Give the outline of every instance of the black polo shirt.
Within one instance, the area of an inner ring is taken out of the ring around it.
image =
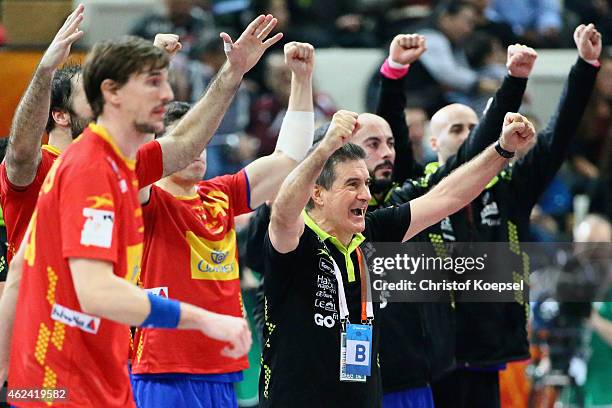
[[[341,326],[339,322],[338,289],[330,256],[334,258],[342,274],[351,323],[361,322],[361,291],[359,271],[354,265],[358,265],[355,249],[364,242],[401,242],[410,224],[410,203],[401,206],[377,210],[366,214],[366,226],[363,234],[355,235],[347,249],[336,239],[320,229],[308,215],[304,213],[306,227],[295,250],[286,254],[281,254],[274,249],[267,234],[264,243],[266,263],[265,290],[265,337],[260,378],[260,403],[262,407],[335,407],[381,407],[382,393],[378,360],[379,326],[377,320],[379,305],[375,302],[374,309],[372,356],[372,375],[363,383],[339,381]]]

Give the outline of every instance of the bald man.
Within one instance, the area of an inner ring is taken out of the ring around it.
[[[574,37],[580,56],[571,70],[558,106],[547,127],[538,134],[537,142],[530,151],[517,152],[517,156],[524,156],[493,179],[479,197],[463,210],[447,218],[425,232],[425,239],[440,242],[509,242],[520,248],[519,243],[529,241],[529,216],[533,207],[564,161],[571,138],[576,131],[591,93],[599,67],[598,59],[601,52],[601,36],[594,27],[581,25],[576,29]],[[507,363],[529,358],[526,328],[527,303],[458,303],[455,307],[456,320],[455,353],[458,368],[450,375],[434,383],[434,399],[437,408],[454,407],[500,407],[499,373]],[[433,130],[432,147],[437,153],[439,162],[428,166],[426,178],[415,184],[405,184],[392,195],[391,202],[399,204],[415,198],[433,186],[455,166],[469,159],[475,146],[486,146],[496,139],[493,133],[475,131],[468,139],[469,129],[475,125],[473,112],[457,105],[450,105],[437,112],[432,119]],[[509,49],[509,76],[529,74],[534,61],[532,50],[512,45]],[[522,55],[523,63],[513,67],[511,53]],[[478,127],[491,125],[491,115],[488,111]],[[520,95],[505,96],[507,102],[520,104]],[[504,262],[509,263],[517,261],[511,253]],[[497,110],[494,100],[489,110]]]

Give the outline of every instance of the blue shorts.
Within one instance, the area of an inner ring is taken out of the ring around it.
[[[234,390],[234,383],[242,380],[242,372],[214,375],[166,374],[140,374],[131,376],[132,387],[136,405],[140,408],[177,408],[181,407],[200,408],[238,408],[237,400]]]
[[[432,392],[430,386],[408,389],[383,395],[383,408],[434,408],[434,404]]]

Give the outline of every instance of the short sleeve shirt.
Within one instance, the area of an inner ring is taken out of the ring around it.
[[[335,260],[341,270],[351,322],[361,321],[361,288],[359,272],[349,272],[353,265],[358,265],[354,244],[340,250],[332,241],[311,219],[307,224],[296,249],[286,254],[281,254],[274,249],[267,234],[264,244],[266,261],[265,292],[265,340],[263,348],[263,361],[260,378],[260,403],[262,407],[290,406],[295,407],[380,407],[382,399],[379,367],[377,362],[379,329],[377,319],[379,310],[378,304],[374,304],[372,363],[372,374],[365,383],[339,382],[341,325],[339,321],[338,288],[330,256]],[[366,214],[366,226],[362,237],[354,236],[352,242],[401,242],[410,224],[410,203],[397,207],[377,210]]]

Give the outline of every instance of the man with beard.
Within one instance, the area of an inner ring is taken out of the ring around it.
[[[517,151],[518,160],[494,177],[479,197],[463,209],[424,231],[421,239],[437,244],[445,242],[508,242],[510,250],[499,270],[509,271],[507,265],[521,261],[520,242],[529,241],[529,216],[533,207],[563,162],[572,137],[578,126],[595,81],[599,65],[597,61],[601,52],[601,36],[593,25],[577,27],[574,37],[580,57],[571,70],[558,106],[547,127],[538,134],[537,143],[532,143]],[[456,302],[455,314],[457,319],[455,354],[458,368],[449,375],[434,383],[434,398],[436,407],[500,407],[499,372],[509,362],[527,359],[529,354],[526,332],[526,323],[528,303],[518,301],[513,303],[478,303]],[[429,165],[424,178],[395,190],[390,201],[399,205],[425,193],[462,161],[468,160],[494,140],[495,133],[474,131],[468,138],[469,130],[477,121],[475,114],[461,105],[449,105],[436,113],[432,119],[432,146],[438,153],[439,163]],[[502,122],[498,103],[519,105],[523,94],[514,91],[501,98],[496,97],[485,117],[477,127],[493,129]],[[531,68],[528,64],[509,69],[510,76],[526,78]],[[459,299],[460,293],[455,293],[455,299]],[[523,272],[528,274],[528,266]]]

